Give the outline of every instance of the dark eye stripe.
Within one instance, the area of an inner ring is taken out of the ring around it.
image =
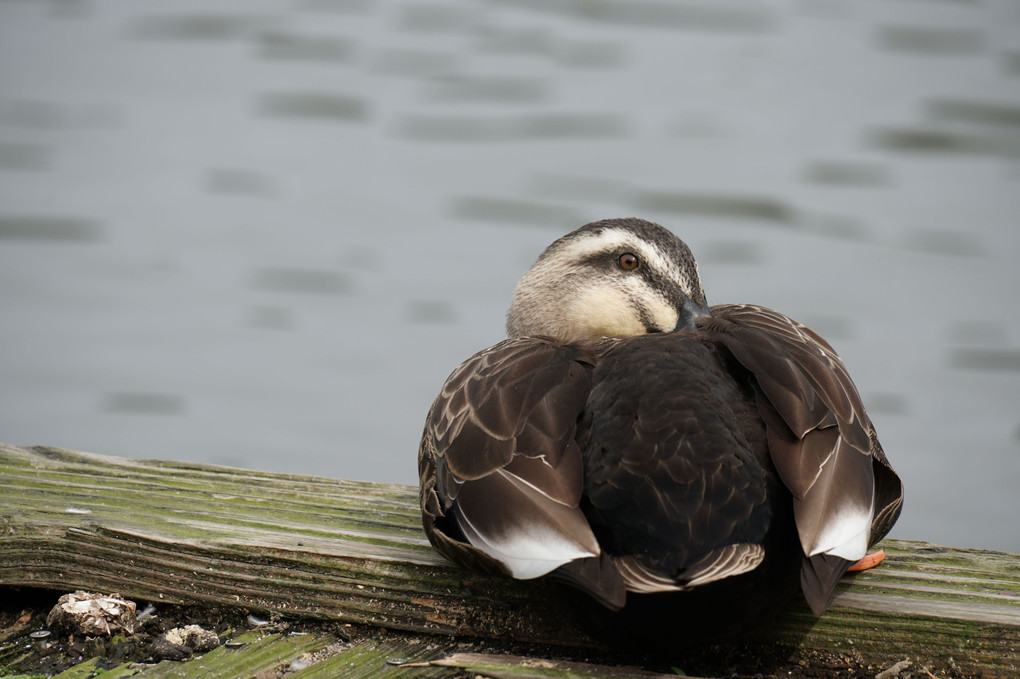
[[[629,275],[640,275],[650,287],[656,290],[665,297],[669,304],[678,309],[683,302],[684,296],[677,283],[670,278],[667,274],[658,272],[648,265],[646,261],[636,255],[641,263],[635,270],[623,271]],[[587,256],[584,261],[594,266],[611,267],[616,270],[620,270],[619,258],[624,254],[633,253],[630,249],[622,253],[619,248],[609,251],[605,251]],[[643,317],[642,321],[647,327],[652,319]]]

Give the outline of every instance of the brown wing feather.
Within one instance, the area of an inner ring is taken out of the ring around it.
[[[870,436],[872,443],[874,477],[875,475],[875,515],[872,526],[872,531],[869,543],[873,545],[880,541],[891,529],[901,513],[903,500],[903,484],[899,477],[890,465],[873,427],[870,428]]]
[[[829,344],[810,329],[770,309],[749,305],[720,305],[711,308],[712,317],[698,326],[726,347],[740,364],[756,377],[759,410],[767,428],[770,451],[780,477],[793,494],[797,528],[806,557],[802,585],[811,607],[819,614],[828,605],[835,583],[854,559],[888,532],[898,515],[902,501],[902,485],[884,455],[858,393],[841,360]]]
[[[512,338],[479,353],[455,369],[428,414],[419,454],[423,522],[427,536],[439,552],[468,568],[532,578],[573,559],[597,557],[601,550],[579,506],[583,479],[580,452],[575,441],[576,424],[590,389],[591,358],[581,346],[565,346],[540,338]],[[616,583],[606,583],[607,593],[619,589]],[[619,595],[603,594],[614,601]]]

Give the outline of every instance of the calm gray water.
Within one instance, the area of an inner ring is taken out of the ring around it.
[[[0,1],[0,440],[18,444],[50,444],[130,457],[183,459],[318,475],[414,483],[421,422],[443,379],[462,358],[502,338],[504,310],[517,279],[548,242],[589,220],[634,214],[663,223],[687,240],[699,258],[710,301],[765,303],[805,322],[829,338],[846,361],[909,492],[895,536],[1020,551],[1020,224],[1020,5],[1012,0],[958,3],[934,0],[754,2],[259,0],[149,4],[122,0],[32,1]]]

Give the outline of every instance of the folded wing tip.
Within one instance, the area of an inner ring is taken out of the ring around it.
[[[459,526],[469,544],[503,564],[515,579],[531,579],[543,576],[569,562],[599,555],[598,545],[592,534],[590,542],[584,535],[576,537],[542,524],[531,524],[506,526],[499,533],[488,533],[479,527],[456,505],[454,511]]]

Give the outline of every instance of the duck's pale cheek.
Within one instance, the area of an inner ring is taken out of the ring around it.
[[[647,300],[646,310],[653,323],[654,327],[661,332],[667,332],[675,328],[679,319],[679,315],[676,309],[658,297]]]
[[[623,291],[606,287],[595,287],[586,290],[574,300],[567,312],[567,324],[586,337],[617,336],[631,336],[645,334],[647,330],[641,319],[640,314]]]

